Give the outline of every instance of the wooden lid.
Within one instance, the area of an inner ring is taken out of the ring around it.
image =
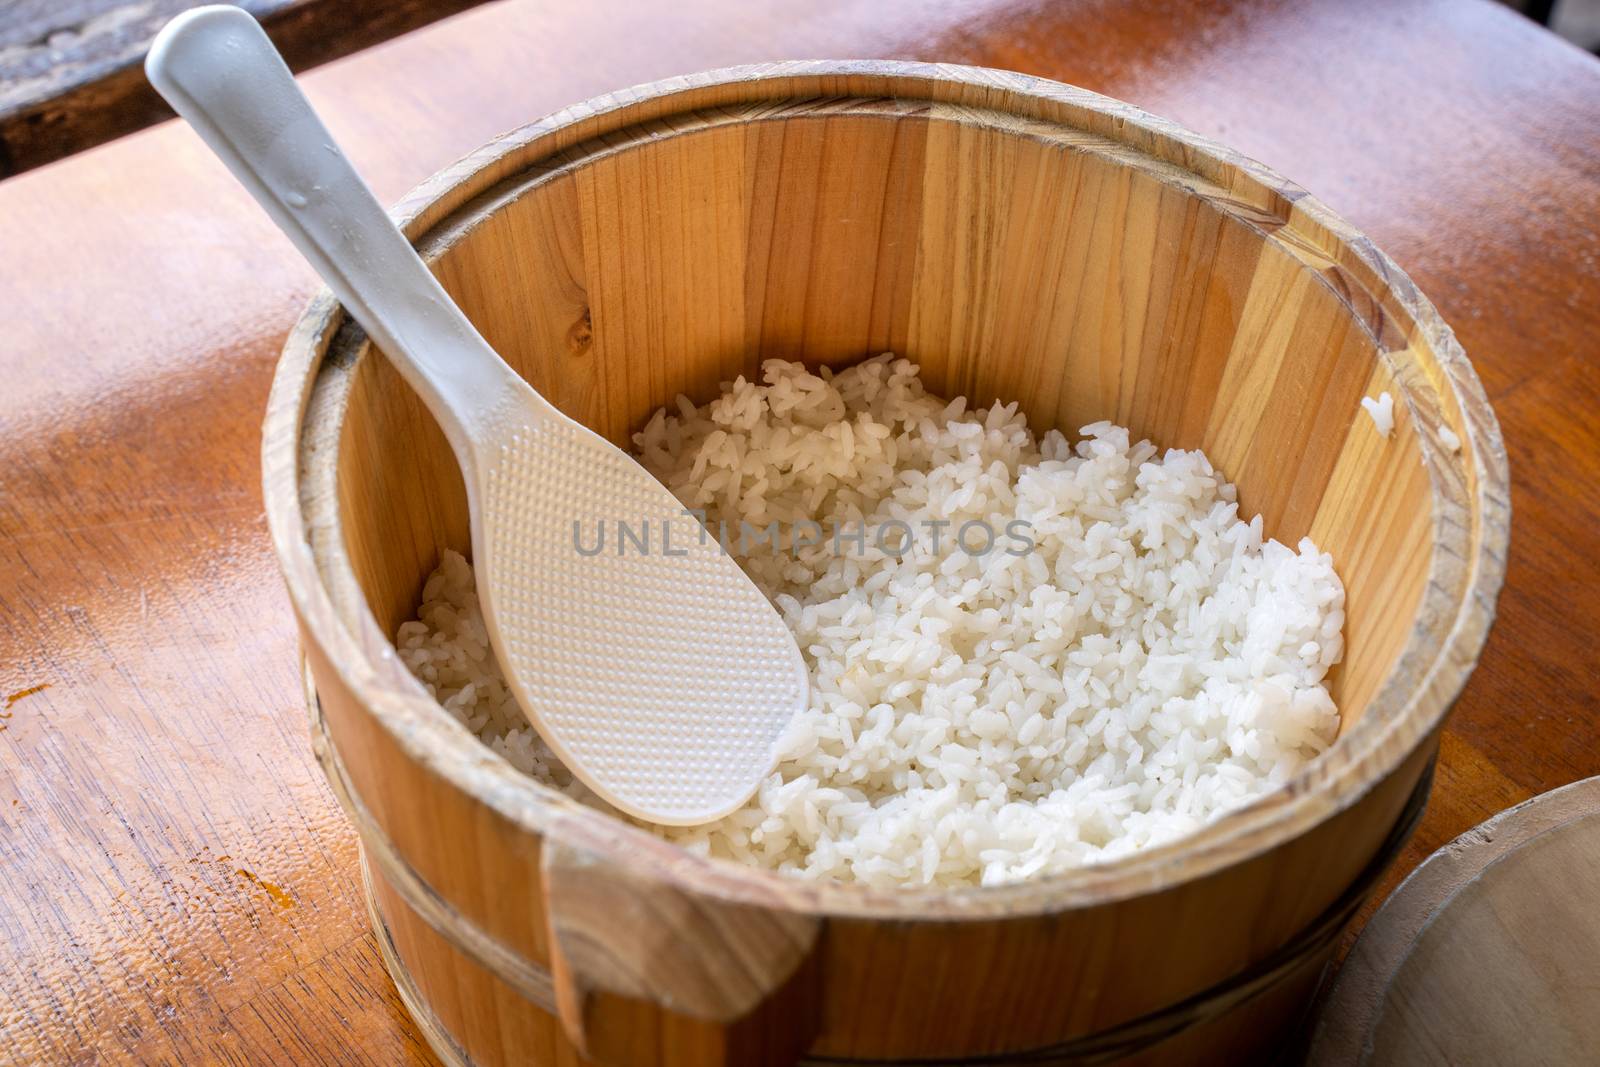
[[[1432,854],[1385,903],[1361,934],[1320,1014],[1308,1064],[1312,1067],[1358,1064],[1588,1064],[1600,1048],[1600,776],[1549,792],[1499,814]]]

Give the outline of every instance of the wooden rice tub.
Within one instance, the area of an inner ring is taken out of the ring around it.
[[[1433,308],[1371,243],[1294,186],[1249,160],[1126,105],[1055,83],[997,71],[900,63],[789,63],[676,79],[590,101],[500,138],[425,183],[398,208],[446,287],[510,363],[561,408],[619,443],[679,390],[703,402],[719,383],[775,355],[837,365],[888,349],[916,358],[936,392],[1019,400],[1036,431],[1111,418],[1164,446],[1203,447],[1280,541],[1309,534],[1332,555],[1347,587],[1346,659],[1331,683],[1344,720],[1339,741],[1286,788],[1180,842],[1098,867],[1001,888],[896,892],[797,881],[692,855],[527,780],[469,735],[408,676],[389,642],[444,548],[469,549],[463,486],[442,435],[416,398],[324,293],[289,337],[272,393],[263,446],[268,518],[302,630],[316,750],[361,836],[375,929],[403,997],[446,1062],[573,1064],[907,1063],[1234,1062],[1272,1050],[1300,1015],[1337,934],[1420,810],[1440,723],[1475,662],[1493,614],[1508,535],[1507,469],[1497,426],[1472,368]],[[1358,406],[1384,389],[1395,397],[1399,426],[1385,441]]]

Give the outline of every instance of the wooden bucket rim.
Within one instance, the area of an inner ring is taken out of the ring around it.
[[[1427,586],[1407,643],[1358,724],[1286,786],[1178,841],[1106,863],[1001,886],[891,889],[802,880],[733,862],[703,858],[541,785],[490,752],[403,671],[358,589],[337,531],[336,446],[354,360],[325,361],[345,316],[326,290],[312,300],[288,337],[274,379],[263,429],[263,492],[272,538],[303,633],[410,758],[528,832],[588,850],[605,861],[703,894],[819,915],[905,919],[988,919],[1094,905],[1165,890],[1259,856],[1353,805],[1431,735],[1457,696],[1485,641],[1502,579],[1509,532],[1509,478],[1500,430],[1478,379],[1448,327],[1400,269],[1366,238],[1299,188],[1253,160],[1132,106],[1059,82],[985,68],[892,61],[791,61],[729,68],[650,83],[574,105],[495,139],[416,186],[394,209],[414,241],[442,231],[466,232],[460,216],[509,179],[533,180],[543,161],[625,129],[696,111],[784,100],[889,98],[971,106],[1089,133],[1119,146],[1120,162],[1189,172],[1195,188],[1306,259],[1339,267],[1343,283],[1356,282],[1391,319],[1411,328],[1408,359],[1426,358],[1460,411],[1460,450],[1452,453],[1437,441],[1442,395],[1424,373],[1395,373],[1395,390],[1416,418],[1431,489],[1433,534]],[[313,550],[313,530],[329,535]]]

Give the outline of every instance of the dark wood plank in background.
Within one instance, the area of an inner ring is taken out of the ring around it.
[[[381,970],[361,902],[351,835],[311,760],[296,669],[294,629],[264,528],[258,486],[258,425],[278,347],[316,280],[189,131],[169,124],[0,186],[0,686],[0,1062],[308,1062],[387,1064],[426,1059]],[[1495,631],[1446,734],[1429,814],[1387,884],[1462,831],[1517,800],[1600,771],[1600,316],[1600,63],[1488,0],[812,0],[689,0],[674,4],[516,0],[480,9],[314,71],[304,82],[336,134],[385,200],[499,132],[601,91],[694,69],[801,56],[897,57],[991,64],[1059,78],[1130,100],[1253,154],[1304,184],[1368,233],[1407,269],[1455,327],[1496,404],[1512,459],[1514,511],[1510,569]]]
[[[13,0],[0,4],[0,179],[45,164],[170,117],[172,112],[143,79],[142,60],[155,33],[173,15],[211,0]],[[259,18],[294,70],[299,71],[354,52],[476,5],[484,0],[242,0],[238,3]]]

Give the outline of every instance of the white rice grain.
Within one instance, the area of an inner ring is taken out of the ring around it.
[[[1366,396],[1361,400],[1361,404],[1371,418],[1378,433],[1384,438],[1388,438],[1392,435],[1395,425],[1393,397],[1385,390],[1375,399]]]
[[[904,555],[834,543],[756,545],[739,560],[792,627],[812,672],[812,702],[787,739],[784,758],[746,807],[708,826],[655,829],[693,851],[794,874],[881,886],[998,884],[1107,860],[1180,837],[1277,787],[1331,743],[1339,721],[1324,678],[1342,654],[1343,589],[1329,558],[1304,539],[1295,550],[1265,538],[1260,519],[1241,519],[1234,490],[1199,451],[1160,451],[1105,421],[1084,428],[1076,445],[1054,431],[1036,439],[1013,403],[977,410],[927,394],[912,363],[884,355],[837,374],[769,360],[758,384],[739,379],[701,409],[681,397],[635,437],[638,456],[690,507],[705,508],[711,522],[854,524],[902,520],[918,533]],[[403,624],[395,641],[405,662],[441,704],[520,771],[596,804],[522,718],[490,652],[468,562],[450,551],[426,586],[417,621]],[[1032,552],[971,555],[952,547],[956,530],[975,520],[998,532],[1026,522]],[[1386,393],[1369,411],[1382,432],[1393,406]],[[927,521],[947,522],[938,552],[923,532]]]

